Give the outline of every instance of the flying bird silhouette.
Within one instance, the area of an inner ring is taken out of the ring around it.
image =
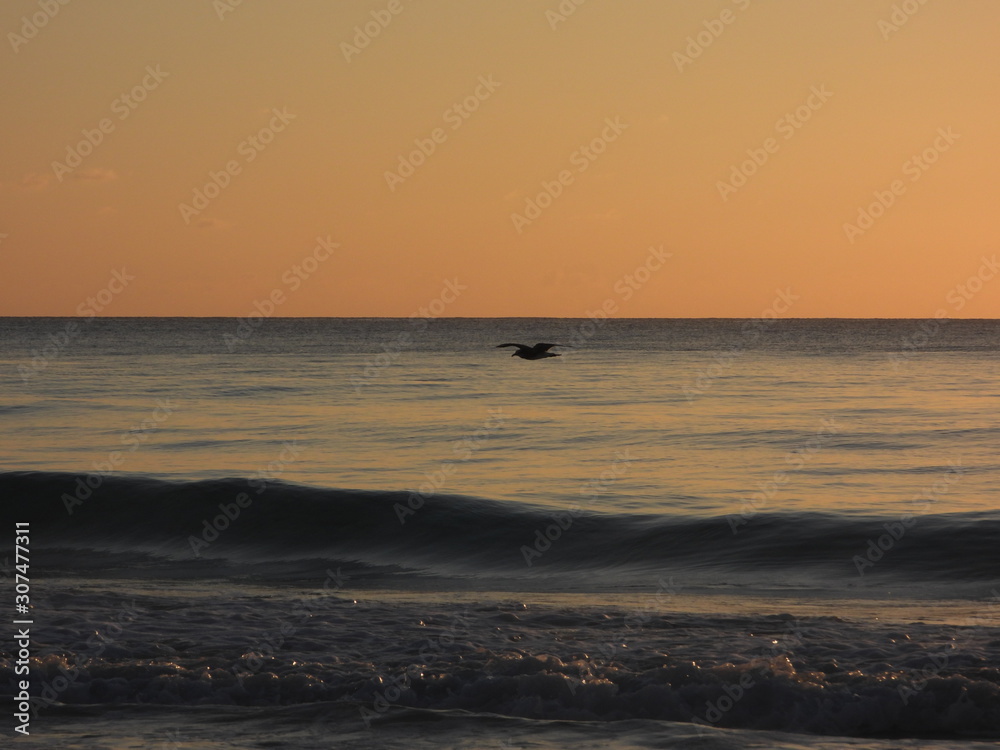
[[[545,358],[561,356],[560,354],[547,351],[556,346],[570,346],[556,343],[537,343],[533,346],[515,343],[504,343],[495,348],[512,347],[517,347],[517,351],[513,352],[512,357],[519,357],[528,360],[536,360]]]

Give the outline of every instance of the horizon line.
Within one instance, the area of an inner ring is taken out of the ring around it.
[[[393,316],[374,315],[362,316],[279,316],[275,315],[262,319],[267,320],[405,320],[416,318],[427,320],[622,320],[768,320],[776,321],[830,320],[853,321],[914,320],[977,321],[1000,321],[1000,318],[972,317],[900,316],[882,317],[812,316],[763,318],[759,316],[645,316],[628,317],[614,316],[602,318],[595,318],[591,316],[551,316],[547,315],[499,316]],[[245,315],[134,315],[111,316],[47,315],[0,315],[0,320],[30,319],[91,320],[123,320],[146,319],[155,320],[178,319],[203,320],[231,320],[252,317]]]

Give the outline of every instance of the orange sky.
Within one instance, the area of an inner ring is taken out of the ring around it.
[[[619,316],[758,316],[785,290],[798,297],[783,314],[794,317],[929,317],[943,309],[956,317],[1000,317],[1000,282],[993,288],[991,256],[1000,251],[996,214],[1000,183],[1000,4],[992,0],[562,0],[375,0],[100,0],[7,0],[0,9],[3,134],[0,145],[0,315],[246,315],[275,294],[275,315],[406,316],[430,305],[453,316],[584,315],[609,301]],[[955,291],[977,272],[983,281],[957,305]]]

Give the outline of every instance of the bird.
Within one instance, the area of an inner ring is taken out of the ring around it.
[[[553,357],[562,356],[560,354],[547,351],[556,346],[571,346],[555,343],[537,343],[533,346],[515,343],[504,343],[495,348],[512,347],[517,347],[517,351],[513,352],[512,357],[519,357],[528,360],[535,360]]]

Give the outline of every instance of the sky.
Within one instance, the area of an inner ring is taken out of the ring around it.
[[[0,8],[0,81],[4,103],[0,144],[0,315],[108,316],[437,316],[800,317],[1000,317],[998,196],[1000,192],[1000,3],[990,0],[321,0],[7,0]]]

